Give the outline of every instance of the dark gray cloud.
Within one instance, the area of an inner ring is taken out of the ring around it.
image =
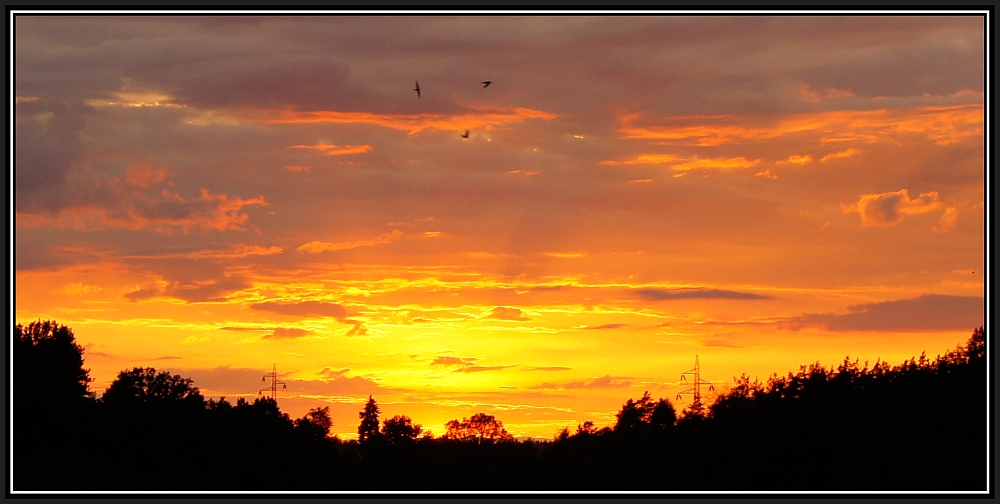
[[[754,293],[704,288],[660,289],[646,288],[644,289],[635,289],[632,291],[637,297],[648,300],[700,299],[726,299],[749,300],[771,299],[771,297]]]
[[[84,149],[80,137],[91,109],[83,105],[37,100],[20,102],[15,105],[15,159],[14,168],[15,190],[15,211],[44,211],[53,212],[73,204],[76,196],[65,184],[67,177],[78,163]]]
[[[286,315],[298,316],[303,318],[310,317],[332,317],[342,321],[347,315],[347,311],[343,306],[338,304],[315,301],[306,301],[297,303],[269,302],[259,303],[250,305],[250,309],[276,313]]]
[[[848,314],[809,314],[792,321],[792,326],[820,326],[832,331],[872,331],[971,330],[984,324],[985,316],[985,303],[983,297],[927,294],[916,298],[848,306]]]

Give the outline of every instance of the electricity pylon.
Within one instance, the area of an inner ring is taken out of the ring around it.
[[[271,379],[271,384],[270,388],[261,389],[258,393],[259,397],[265,391],[270,390],[271,398],[276,400],[277,396],[277,386],[280,384],[283,390],[287,389],[287,385],[283,382],[278,380],[277,381],[276,364],[274,364],[272,369],[272,373],[264,375],[262,378],[262,382],[266,381],[269,376]]]
[[[703,406],[701,400],[701,385],[708,385],[710,392],[714,391],[714,386],[711,382],[700,379],[700,366],[698,356],[696,354],[695,364],[694,368],[685,372],[681,373],[681,380],[686,382],[686,375],[693,375],[692,385],[693,386],[677,394],[677,400],[680,400],[682,395],[686,394],[690,394],[694,397],[690,407],[690,411],[700,414],[703,410]]]

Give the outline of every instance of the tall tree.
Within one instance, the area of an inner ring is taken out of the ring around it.
[[[358,428],[359,440],[360,443],[365,443],[371,440],[376,439],[380,436],[379,429],[379,421],[378,417],[380,410],[375,400],[370,396],[363,409],[359,414],[361,421]]]

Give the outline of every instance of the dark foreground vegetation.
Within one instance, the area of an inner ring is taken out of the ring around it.
[[[645,396],[625,401],[614,428],[597,429],[588,421],[546,442],[513,440],[496,418],[481,413],[448,423],[446,435],[433,439],[404,415],[380,421],[378,403],[371,397],[359,415],[359,441],[343,441],[327,434],[331,423],[327,408],[314,409],[300,419],[290,419],[269,397],[250,401],[206,400],[190,380],[146,367],[123,371],[99,400],[88,390],[89,376],[71,330],[52,321],[41,321],[14,328],[13,490],[761,490],[985,490],[987,453],[985,336],[983,328],[976,329],[967,344],[932,361],[922,356],[893,367],[881,362],[871,367],[847,360],[834,370],[815,364],[762,384],[742,377],[710,406],[688,408],[680,418],[669,401]]]

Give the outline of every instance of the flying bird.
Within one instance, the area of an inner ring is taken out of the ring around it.
[[[468,128],[465,132],[465,134],[461,135],[460,136],[467,139],[469,138],[469,132]]]
[[[416,80],[415,82],[416,88],[415,86],[414,91],[416,91],[418,98],[420,97],[420,87],[418,82]]]
[[[484,84],[483,88],[485,88],[489,86],[492,82],[493,81],[483,81],[482,84]]]

